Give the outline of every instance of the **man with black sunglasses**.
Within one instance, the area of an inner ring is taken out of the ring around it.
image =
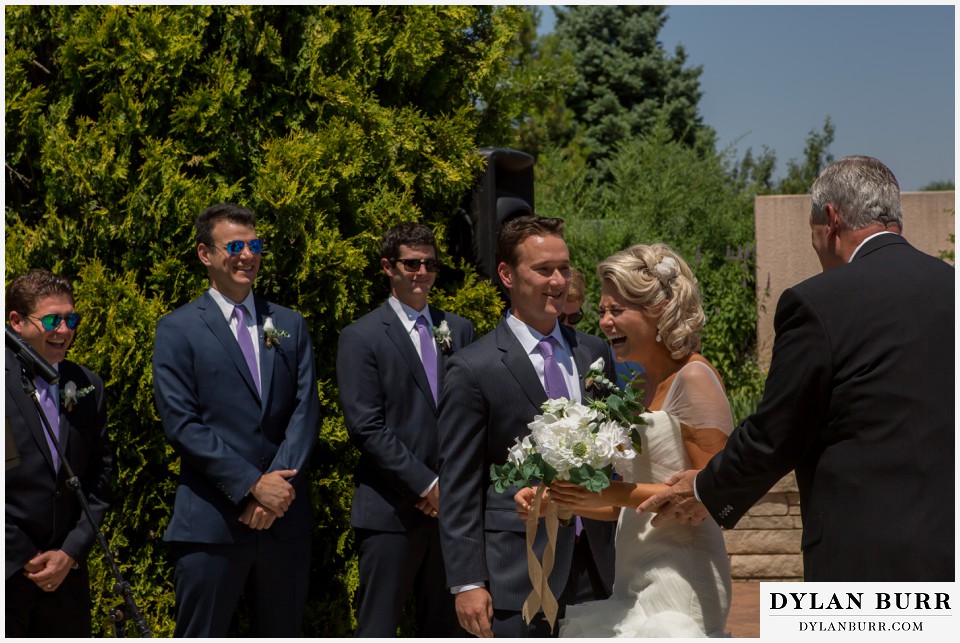
[[[256,235],[254,212],[234,204],[219,204],[205,209],[196,222],[197,253],[210,278],[210,288],[197,299],[160,319],[156,329],[153,366],[156,405],[167,437],[181,457],[179,482],[173,514],[163,539],[173,543],[176,562],[174,574],[176,637],[225,637],[243,590],[251,591],[256,636],[299,637],[308,584],[312,510],[306,466],[318,434],[319,402],[312,344],[303,316],[253,294],[252,288],[259,270],[263,245]]]
[[[79,499],[68,485],[68,473],[50,436],[44,428],[35,402],[25,393],[21,366],[12,350],[6,350],[6,378],[5,411],[7,426],[18,452],[20,464],[5,471],[6,573],[5,635],[9,637],[91,637],[91,605],[86,559],[95,539],[95,530],[82,511]],[[67,464],[80,481],[84,496],[98,525],[102,522],[110,501],[114,451],[107,437],[105,392],[102,378],[88,369],[65,358],[81,319],[74,309],[73,291],[68,279],[36,268],[13,279],[6,291],[8,324],[35,352],[59,371],[59,383],[49,384],[37,376],[34,383],[41,406]]]
[[[462,634],[446,583],[439,538],[440,496],[437,437],[438,401],[443,385],[447,357],[475,340],[471,322],[427,304],[438,268],[434,235],[427,226],[405,221],[386,231],[381,246],[381,267],[389,280],[390,295],[385,303],[341,331],[337,361],[338,386],[348,433],[361,454],[354,475],[355,486],[351,516],[359,550],[359,585],[357,597],[357,637],[395,637],[404,605],[412,594],[416,607],[416,635],[424,637],[450,637]]]

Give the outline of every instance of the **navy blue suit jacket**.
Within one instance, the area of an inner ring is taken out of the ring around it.
[[[161,319],[156,328],[153,365],[156,404],[166,435],[182,459],[173,515],[164,537],[168,541],[227,544],[252,539],[258,532],[237,521],[250,496],[245,495],[263,472],[288,469],[300,470],[292,480],[297,496],[284,516],[276,520],[270,530],[282,539],[310,533],[312,514],[306,465],[318,435],[319,401],[311,340],[303,317],[291,310],[255,296],[262,395],[261,400],[238,343],[221,311],[208,292]],[[267,348],[262,330],[265,317],[272,317],[274,326],[290,335],[279,339],[279,346]]]
[[[494,490],[490,480],[490,464],[503,464],[515,439],[529,434],[528,423],[538,414],[547,398],[544,388],[528,356],[506,321],[502,320],[493,331],[451,358],[441,401],[440,432],[441,540],[449,587],[486,581],[495,608],[519,612],[531,589],[528,572],[524,522],[520,518],[513,500],[516,488],[501,494]],[[584,376],[595,359],[604,358],[606,375],[613,380],[614,372],[605,340],[560,325],[561,331],[571,349],[580,378],[581,397],[590,397],[583,385]],[[572,525],[559,529],[554,570],[550,576],[551,590],[559,598],[567,582],[573,554],[575,531]],[[541,557],[546,541],[545,529],[539,529],[534,550]]]
[[[438,475],[437,423],[439,414],[420,358],[407,332],[389,303],[385,303],[342,330],[338,338],[337,379],[346,428],[351,439],[360,452],[360,459],[355,469],[351,524],[355,528],[395,532],[408,531],[428,518],[415,506],[421,494]],[[429,310],[434,325],[439,326],[444,320],[449,324],[453,339],[451,348],[446,350],[437,345],[438,391],[443,392],[444,372],[449,355],[473,342],[475,335],[472,324],[466,319],[430,306]]]
[[[13,352],[7,350],[5,359],[6,375],[5,415],[20,457],[19,465],[5,472],[5,515],[6,579],[17,573],[39,551],[61,549],[83,565],[95,538],[95,533],[73,491],[67,487],[66,467],[62,466],[54,473],[52,457],[35,403],[24,391],[21,381],[21,366]],[[81,365],[66,360],[60,363],[60,445],[70,466],[78,477],[94,519],[99,524],[106,513],[111,496],[111,480],[113,464],[113,449],[107,437],[105,391],[101,378]],[[79,398],[71,410],[65,408],[63,386],[72,381],[79,391],[93,385],[93,391]]]

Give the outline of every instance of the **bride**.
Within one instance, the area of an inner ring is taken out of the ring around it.
[[[667,486],[660,483],[671,473],[703,467],[724,445],[734,425],[721,380],[713,367],[698,352],[704,317],[696,280],[685,261],[664,244],[637,245],[613,255],[597,266],[603,285],[600,307],[600,327],[607,336],[618,361],[634,361],[643,364],[644,405],[653,412],[643,415],[647,423],[640,428],[642,452],[635,458],[632,471],[598,494],[569,482],[555,482],[548,491],[551,501],[570,507],[575,514],[596,519],[619,520],[616,539],[616,570],[611,598],[568,607],[560,629],[560,637],[688,637],[723,636],[732,593],[729,563],[720,527],[712,520],[696,526],[672,524],[651,528],[651,513],[637,515],[636,506]],[[516,500],[521,515],[530,510],[524,495]]]

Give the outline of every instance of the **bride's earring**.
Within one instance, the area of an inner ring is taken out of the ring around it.
[[[659,343],[662,341],[661,333],[660,332],[660,325],[658,325],[657,329],[658,331],[656,336],[655,341]]]

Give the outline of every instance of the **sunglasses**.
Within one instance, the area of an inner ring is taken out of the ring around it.
[[[558,319],[560,323],[568,325],[573,326],[577,325],[583,319],[584,315],[581,308],[577,311],[569,314],[565,313],[560,314]]]
[[[235,256],[241,254],[245,246],[249,247],[251,253],[260,255],[264,249],[264,243],[262,239],[257,238],[245,242],[241,240],[228,241],[223,249],[230,255]]]
[[[65,316],[59,313],[52,313],[37,317],[30,315],[25,315],[26,317],[40,321],[44,330],[49,331],[57,330],[60,326],[61,322],[65,321],[66,325],[69,330],[74,330],[79,326],[81,319],[80,313],[70,313]]]
[[[394,258],[391,263],[401,263],[407,271],[414,272],[418,272],[422,264],[425,268],[428,273],[436,273],[441,265],[437,259],[416,259],[412,258],[406,259]]]

